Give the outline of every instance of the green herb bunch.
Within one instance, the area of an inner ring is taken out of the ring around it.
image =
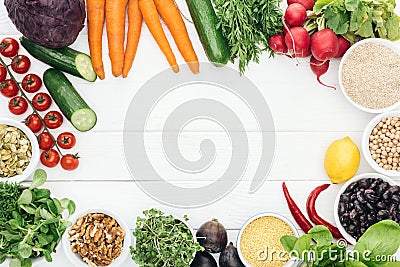
[[[268,51],[270,56],[273,56],[273,52],[268,45],[268,40],[271,36],[282,32],[282,12],[279,6],[282,0],[213,0],[217,15],[220,21],[219,25],[222,29],[223,34],[227,40],[230,48],[230,59],[233,63],[237,58],[239,61],[239,71],[243,74],[246,68],[251,61],[258,63],[260,54],[264,51]]]
[[[282,236],[281,241],[284,248],[293,255],[299,255],[302,260],[306,263],[308,267],[385,267],[392,266],[390,260],[392,255],[396,253],[400,246],[400,226],[396,222],[389,220],[384,220],[373,225],[363,234],[355,245],[352,253],[348,252],[345,244],[333,244],[333,238],[331,232],[324,226],[318,225],[313,228],[306,234],[298,238],[293,236]],[[399,263],[395,263],[393,266],[400,266]]]
[[[73,201],[65,198],[60,200],[51,197],[50,190],[37,188],[45,183],[47,176],[44,170],[39,169],[35,171],[32,183],[29,188],[24,188],[19,185],[12,184],[0,183],[0,189],[11,187],[10,195],[12,194],[14,202],[6,206],[0,206],[2,217],[9,219],[0,225],[0,264],[10,257],[10,267],[28,267],[32,266],[32,259],[44,256],[48,263],[52,261],[51,253],[55,252],[55,249],[67,227],[72,224],[68,221],[64,220],[62,213],[67,209],[69,216],[75,212],[75,205]],[[6,193],[2,191],[0,203],[8,202],[2,197],[7,197]],[[19,195],[16,202],[14,194]]]
[[[131,247],[132,258],[139,266],[148,267],[166,267],[189,266],[194,257],[195,252],[201,250],[200,245],[194,241],[194,237],[191,231],[186,224],[170,215],[166,215],[161,211],[154,209],[143,211],[145,218],[137,217],[136,228],[133,234],[135,238],[135,247]],[[185,216],[186,221],[189,219]]]
[[[11,215],[12,211],[14,211],[16,207],[18,198],[19,198],[20,194],[20,185],[16,183],[0,183],[0,226],[5,224],[6,222],[12,218]]]
[[[306,23],[308,25],[316,24],[319,30],[326,27],[331,29],[337,34],[344,35],[344,37],[353,43],[359,39],[368,38],[382,38],[394,41],[400,39],[400,18],[394,11],[396,4],[396,0],[317,0],[314,7],[315,16],[311,16]]]

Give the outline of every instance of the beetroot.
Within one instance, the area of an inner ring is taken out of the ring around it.
[[[306,8],[302,5],[298,3],[293,3],[288,6],[284,15],[284,19],[287,25],[292,27],[299,26],[303,25],[307,17]]]
[[[339,46],[338,39],[335,33],[330,29],[323,29],[313,34],[311,38],[311,50],[312,54],[315,58],[316,59],[320,61],[324,61],[328,60],[332,58],[337,54],[339,50]]]
[[[336,88],[332,86],[327,85],[322,82],[321,83],[320,77],[326,73],[328,71],[329,67],[329,60],[321,61],[317,60],[313,55],[310,60],[310,65],[311,69],[313,72],[317,77],[317,81],[322,85],[329,88],[336,90]]]
[[[270,48],[276,53],[279,54],[283,54],[287,53],[288,50],[286,45],[285,42],[284,36],[279,34],[275,34],[277,35],[274,35],[270,38],[268,43]]]
[[[286,45],[288,48],[288,52],[294,55],[294,56],[301,55],[305,54],[308,49],[309,49],[310,45],[310,37],[306,29],[302,27],[294,27],[289,29],[289,32],[285,34],[285,41]]]
[[[349,41],[347,40],[342,36],[338,36],[339,51],[338,52],[334,57],[335,58],[341,58],[350,47],[351,45]]]

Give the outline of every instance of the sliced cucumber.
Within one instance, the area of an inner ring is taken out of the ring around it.
[[[56,49],[49,48],[39,45],[24,37],[21,37],[20,40],[21,44],[32,56],[45,63],[59,70],[66,72],[70,74],[84,79],[88,81],[92,82],[96,80],[97,76],[93,68],[90,56],[70,48],[66,48]]]
[[[67,119],[71,121],[72,125],[79,131],[88,131],[94,127],[97,121],[97,117],[95,113],[82,98],[64,74],[58,70],[54,69],[49,69],[45,71],[43,78],[44,83],[50,94],[60,109]]]

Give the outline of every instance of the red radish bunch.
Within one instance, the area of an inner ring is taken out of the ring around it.
[[[288,6],[282,18],[284,27],[282,33],[275,35],[270,38],[268,43],[270,48],[277,54],[283,54],[293,58],[303,58],[311,55],[310,64],[311,69],[316,76],[319,83],[327,87],[336,89],[332,86],[326,85],[320,81],[320,76],[326,73],[329,67],[330,59],[335,58],[341,58],[351,45],[344,37],[338,36],[330,29],[323,29],[319,31],[309,33],[305,27],[307,16],[307,11],[313,9],[315,3],[314,0],[287,0]]]

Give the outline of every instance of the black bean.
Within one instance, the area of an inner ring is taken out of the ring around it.
[[[379,208],[381,210],[386,208],[386,204],[385,203],[381,201],[382,202],[378,202],[377,204],[377,208]]]
[[[358,184],[359,186],[359,188],[367,189],[368,188],[370,184],[367,179],[363,179],[361,180],[360,180]]]
[[[393,202],[398,204],[399,202],[400,204],[400,196],[398,195],[392,195],[391,199],[392,199]]]
[[[369,203],[366,203],[366,206],[367,208],[370,212],[375,210],[375,207]]]
[[[352,201],[355,201],[357,199],[357,195],[356,194],[352,194],[350,197],[351,202]]]
[[[400,187],[396,185],[395,186],[391,186],[389,189],[390,193],[395,194],[399,193],[400,191]]]
[[[358,189],[358,183],[356,182],[354,182],[350,184],[346,190],[347,191],[348,189],[348,192],[353,192],[357,187]]]
[[[338,212],[340,216],[344,214],[346,211],[346,204],[343,202],[339,202],[338,208]]]
[[[357,230],[357,226],[356,226],[352,224],[353,225],[349,225],[346,230],[347,232],[351,234],[355,232]]]
[[[356,219],[358,216],[358,214],[356,210],[354,209],[352,210],[351,210],[349,214],[349,218],[352,220]]]
[[[365,204],[367,202],[365,198],[364,199],[364,195],[362,191],[358,191],[360,192],[357,192],[356,197],[357,195],[357,200],[361,203]]]
[[[379,197],[371,193],[372,194],[367,193],[369,194],[365,194],[365,198],[368,202],[373,203],[375,203],[379,201]]]
[[[365,209],[362,204],[355,204],[355,209],[358,213],[363,214],[365,211]]]
[[[389,212],[391,213],[397,211],[398,206],[396,206],[398,205],[394,203],[390,205]]]
[[[361,215],[359,218],[359,220],[361,224],[362,225],[366,223],[364,222],[368,221],[366,219],[366,215]]]
[[[386,192],[387,186],[384,184],[379,185],[376,189],[375,187],[375,193],[378,195],[384,194],[383,193],[385,190]]]
[[[361,227],[360,230],[361,236],[364,232],[365,233],[367,228],[363,227]]]
[[[378,187],[380,183],[377,181],[373,181],[375,182],[372,182],[369,188],[374,189]]]
[[[348,202],[348,208],[347,206],[348,210],[352,210],[354,207],[354,203],[350,202],[349,204]]]
[[[376,180],[373,178],[368,178],[363,180],[366,180],[369,185],[370,185]]]
[[[372,224],[376,222],[376,216],[374,214],[370,213],[367,214],[367,219],[368,223]]]
[[[345,193],[341,195],[340,200],[341,201],[345,203],[351,202],[350,201],[350,193]]]
[[[390,216],[389,211],[385,210],[380,210],[377,215],[378,220],[384,220],[389,218]]]
[[[390,190],[391,189],[387,190],[383,193],[382,197],[384,200],[388,200],[390,198],[391,194]]]

